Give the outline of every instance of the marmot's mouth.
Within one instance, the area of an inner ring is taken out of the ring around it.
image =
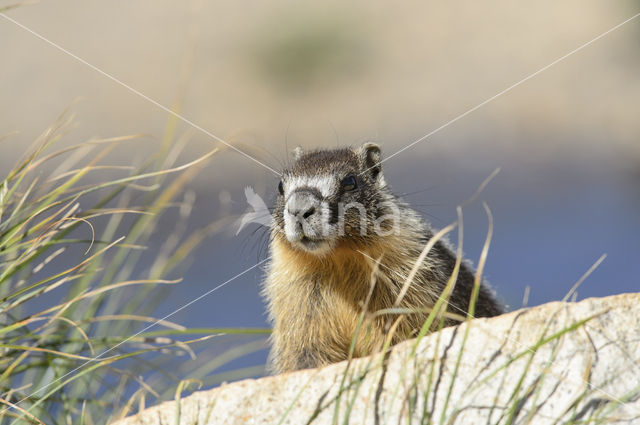
[[[320,238],[312,238],[305,235],[300,238],[294,245],[297,245],[299,249],[315,254],[322,254],[326,253],[329,249],[330,245],[327,240]]]
[[[323,240],[321,239],[314,239],[305,235],[300,239],[300,243],[308,247],[312,247],[317,245],[323,242]]]

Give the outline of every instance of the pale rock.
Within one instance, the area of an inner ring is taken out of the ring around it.
[[[169,401],[120,421],[116,425],[293,424],[342,424],[347,414],[350,424],[404,424],[413,423],[464,424],[543,424],[586,423],[640,424],[640,294],[626,294],[599,299],[588,299],[578,303],[551,303],[514,312],[490,319],[479,319],[429,335],[418,342],[411,340],[395,346],[387,357],[379,355],[336,364],[328,367],[233,383],[212,390],[198,392],[179,401],[180,421],[176,421],[178,401]]]

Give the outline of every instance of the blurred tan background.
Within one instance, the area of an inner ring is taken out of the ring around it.
[[[369,138],[383,143],[387,153],[393,152],[631,16],[640,6],[639,1],[493,2],[412,2],[390,5],[386,2],[325,2],[314,4],[287,1],[267,2],[74,1],[55,0],[10,10],[11,17],[169,108],[182,101],[182,115],[227,141],[254,145],[264,150],[261,159],[273,166],[271,155],[283,157],[285,136],[294,144],[321,146],[356,143]],[[470,151],[528,156],[533,162],[560,157],[574,160],[616,150],[621,158],[636,160],[640,155],[638,116],[640,81],[638,77],[640,26],[633,21],[423,143],[396,160],[439,151],[458,156]],[[2,112],[0,119],[1,132],[20,131],[20,136],[3,145],[3,161],[46,127],[74,98],[84,99],[75,109],[80,127],[73,137],[105,136],[141,132],[158,136],[166,118],[166,113],[4,19],[0,27],[1,50]],[[214,140],[197,133],[198,145],[204,150]]]
[[[304,2],[285,1],[257,2],[51,0],[6,11],[8,16],[167,107],[175,108],[186,118],[223,139],[244,149],[272,168],[280,168],[292,146],[326,147],[373,141],[380,143],[388,156],[639,12],[640,1],[587,0],[516,2],[506,0],[445,2]],[[438,228],[455,219],[455,206],[464,201],[497,166],[503,170],[482,195],[494,211],[495,231],[486,275],[512,309],[520,306],[525,286],[531,286],[530,304],[560,299],[603,252],[610,255],[579,290],[580,298],[639,290],[640,202],[640,24],[639,17],[385,163],[388,182]],[[149,142],[118,151],[113,162],[138,163],[161,141],[168,113],[0,16],[0,134],[19,131],[0,143],[0,169],[5,171],[26,148],[73,100],[77,126],[62,142],[72,144],[97,136],[119,136],[134,133],[150,134]],[[237,154],[228,152],[216,157],[191,187],[197,194],[194,227],[227,213],[241,214],[246,208],[242,187],[249,185],[272,200],[278,176]],[[203,246],[179,289],[158,310],[166,313],[264,258],[259,239],[246,232],[236,238],[232,227]],[[264,308],[258,294],[262,273],[256,270],[178,317],[189,326],[265,326]],[[486,216],[477,203],[465,210],[465,253],[476,262],[486,231]],[[189,148],[183,163],[221,144],[183,123],[178,133],[192,136]]]

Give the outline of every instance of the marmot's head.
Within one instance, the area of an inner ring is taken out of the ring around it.
[[[330,150],[320,150],[304,153],[298,148],[295,153],[295,162],[288,168],[284,170],[278,187],[279,192],[274,211],[274,237],[283,238],[295,249],[318,255],[326,255],[343,241],[347,240],[351,243],[366,243],[389,229],[389,205],[386,185],[382,173],[380,149],[376,144],[366,143],[360,147],[353,149],[349,148]]]

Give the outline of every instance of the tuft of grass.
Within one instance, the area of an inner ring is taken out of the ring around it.
[[[264,347],[264,342],[243,345],[200,363],[197,368],[180,370],[180,376],[172,376],[167,365],[180,357],[195,358],[197,349],[208,339],[225,335],[261,335],[269,331],[261,329],[189,329],[170,321],[153,318],[154,309],[167,293],[167,288],[180,282],[179,276],[190,256],[204,238],[224,227],[225,222],[218,220],[190,234],[186,226],[196,197],[188,188],[189,182],[219,150],[215,149],[183,165],[175,165],[187,142],[187,137],[176,138],[177,125],[171,117],[160,148],[138,167],[108,165],[104,163],[112,151],[143,140],[139,135],[91,140],[54,151],[55,144],[65,137],[74,118],[66,111],[40,136],[0,182],[0,405],[0,423],[101,424],[131,412],[137,406],[171,397],[188,389],[194,374],[203,377],[234,358]],[[150,251],[147,247],[161,217],[166,214],[177,216],[177,224],[162,246]],[[255,367],[228,376],[261,373]],[[110,178],[99,179],[103,172]],[[224,376],[213,376],[213,382]]]

